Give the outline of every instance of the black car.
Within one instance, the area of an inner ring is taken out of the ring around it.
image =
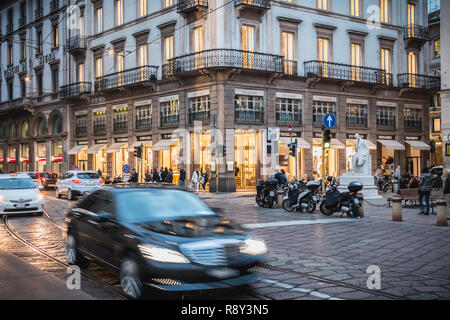
[[[46,189],[51,188],[55,188],[56,183],[58,180],[58,174],[56,173],[49,172],[47,173],[39,173],[39,176],[41,181],[41,185]]]
[[[264,241],[256,238],[240,226],[215,212],[195,195],[174,187],[123,187],[106,187],[85,196],[68,213],[66,219],[68,224],[67,247],[67,259],[69,263],[81,265],[89,259],[119,274],[121,286],[125,294],[132,298],[140,298],[146,285],[167,291],[191,291],[226,288],[245,285],[259,280],[259,275],[250,269],[262,262],[267,250]]]

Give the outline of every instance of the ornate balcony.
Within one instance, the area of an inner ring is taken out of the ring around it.
[[[248,109],[244,108],[235,108],[235,121],[238,122],[263,122],[264,120],[264,113],[263,109],[257,110]]]
[[[249,8],[251,7],[263,9],[270,9],[270,4],[271,0],[235,0],[234,3],[235,7],[242,7]]]
[[[377,118],[377,128],[379,129],[394,130],[396,127],[396,118],[394,117],[390,119],[385,119]]]
[[[209,110],[195,111],[190,110],[189,115],[189,123],[193,125],[194,121],[209,121],[210,119],[210,112]]]
[[[75,129],[75,131],[76,137],[85,136],[87,135],[87,127],[85,126],[77,126]]]
[[[416,49],[420,50],[423,45],[429,40],[429,32],[427,27],[425,27],[418,25],[407,25],[403,27],[403,31],[405,43],[405,47],[408,49]]]
[[[368,120],[367,115],[363,117],[347,117],[346,120],[346,126],[349,127],[367,128]]]
[[[67,51],[71,52],[73,54],[84,53],[87,48],[87,36],[76,35],[69,38],[66,43],[67,49]]]
[[[165,115],[161,114],[161,126],[166,126],[164,127],[173,126],[178,126],[179,120],[179,115],[177,114]]]
[[[24,15],[22,18],[21,16],[18,20],[18,22],[19,28],[20,28],[26,25],[26,18]]]
[[[94,135],[99,134],[105,134],[106,132],[106,124],[104,123],[94,123]]]
[[[53,12],[58,10],[59,8],[59,0],[51,0],[50,3],[50,12]]]
[[[35,8],[34,14],[35,20],[36,20],[40,19],[43,15],[43,8],[41,7],[36,9]]]
[[[378,85],[392,86],[392,81],[393,77],[392,74],[388,73],[383,70],[374,68],[355,66],[344,64],[328,62],[323,62],[315,60],[316,61],[306,61],[304,64],[305,73],[308,78],[324,78],[356,82],[367,83]]]
[[[95,82],[95,91],[101,91],[111,89],[115,89],[122,88],[126,86],[140,85],[144,85],[157,80],[157,66],[142,66],[136,68],[130,69],[120,72],[110,74],[97,78]]]
[[[278,112],[277,110],[276,117],[276,122],[282,124],[301,124],[302,122],[301,112],[294,112],[282,111]]]
[[[198,71],[204,69],[219,69],[234,68],[270,72],[279,73],[283,73],[283,57],[275,55],[231,49],[212,49],[186,55],[170,59],[168,64],[163,65],[163,78],[167,78],[171,76]]]
[[[77,82],[79,83],[75,83],[63,86],[60,89],[60,94],[62,99],[66,99],[77,98],[83,95],[84,94],[90,94],[91,92],[91,83],[89,82]]]
[[[136,119],[136,121],[135,126],[136,124],[136,129],[148,129],[152,127],[152,119],[150,118],[144,118],[140,119]]]
[[[208,8],[208,1],[206,0],[179,0],[177,6],[177,12],[186,14],[201,10],[204,10]]]
[[[114,119],[113,124],[113,128],[114,132],[122,132],[127,131],[128,127],[128,121],[125,120],[125,121],[122,120],[118,121]]]
[[[424,75],[416,74],[412,74],[406,73],[408,74],[399,74],[398,79],[399,87],[404,88],[422,89],[429,90],[441,90],[441,82],[440,77],[436,77]]]
[[[6,33],[8,34],[13,32],[13,24],[11,23],[12,24],[7,24],[6,29]]]

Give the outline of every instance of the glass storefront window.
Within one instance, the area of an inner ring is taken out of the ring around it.
[[[46,155],[46,150],[47,150],[45,141],[41,143],[37,143],[36,145],[37,155],[36,164],[36,168],[38,172],[44,172],[45,170],[45,166],[47,162]]]
[[[174,125],[178,124],[179,118],[179,100],[173,100],[169,101],[160,103],[161,123],[162,126],[166,125]]]
[[[194,167],[198,169],[203,173],[206,169],[209,173],[209,176],[211,176],[210,172],[211,156],[211,137],[209,129],[208,131],[197,132],[193,132],[191,135],[192,154]]]
[[[28,122],[24,122],[22,125],[21,133],[21,137],[23,138],[27,138],[28,136],[28,129],[29,127]]]
[[[396,115],[395,114],[395,108],[391,107],[383,107],[381,106],[377,108],[377,127],[380,126],[390,127],[395,128]]]
[[[61,115],[57,115],[54,120],[53,122],[53,126],[52,130],[53,134],[58,134],[62,133],[63,129],[63,119]]]
[[[51,167],[51,171],[57,173],[59,177],[61,174],[62,176],[62,162],[61,158],[52,158],[55,157],[61,157],[63,156],[62,145],[62,141],[53,141],[52,144],[51,153],[52,157],[51,161],[52,161]]]
[[[101,111],[99,112],[95,112],[94,115],[94,134],[101,134],[106,132],[106,111]]]
[[[107,163],[106,159],[107,159],[106,149],[106,145],[103,147],[96,153],[94,159],[95,161],[94,168],[92,169],[96,170],[100,169],[101,170],[104,177],[106,177],[107,167]]]
[[[39,121],[37,135],[39,136],[43,136],[47,134],[47,129],[45,120],[41,118]]]
[[[114,110],[113,121],[113,127],[114,131],[120,131],[127,130],[128,122],[128,108],[120,108]]]
[[[11,124],[9,128],[9,138],[12,139],[16,138],[16,126],[14,122],[12,123]]]
[[[365,105],[356,105],[348,104],[346,107],[346,122],[347,126],[360,127],[367,127],[367,106]]]
[[[180,161],[179,156],[180,148],[180,144],[179,140],[177,140],[171,145],[169,150],[161,150],[160,155],[160,159],[159,163],[161,163],[164,170],[167,166],[168,169],[171,168],[173,172],[173,184],[177,184],[178,183],[179,175],[179,169]]]
[[[113,153],[114,166],[113,167],[113,177],[120,176],[122,176],[122,169],[123,165],[128,164],[129,158],[129,153],[127,149],[128,148],[128,144],[126,144],[120,148],[120,150]]]
[[[139,129],[147,128],[151,128],[152,124],[152,106],[151,104],[149,105],[136,107],[136,128]]]
[[[326,149],[325,160],[325,175],[328,176],[339,177],[339,156],[338,149],[332,148],[328,148],[330,149]],[[321,140],[313,139],[313,175],[318,178],[322,176],[322,151]]]
[[[285,140],[282,137],[278,143],[278,168],[279,170],[283,169],[285,172],[288,179],[289,180],[296,176],[295,158],[289,155],[290,153],[288,146],[289,140]],[[297,172],[298,176],[300,176],[302,171],[300,170],[302,161],[302,156],[301,158],[302,153],[300,147],[297,150],[297,163],[298,167]]]
[[[256,188],[257,166],[258,162],[257,149],[259,144],[257,144],[259,133],[253,130],[235,130],[235,170],[236,188],[241,189]]]
[[[88,170],[88,154],[86,153],[87,147],[86,145],[86,147],[80,150],[75,156],[75,164],[78,168],[80,170]]]
[[[30,159],[29,154],[29,148],[28,144],[22,144],[21,147],[21,166],[20,170],[25,172],[29,171],[29,163]]]

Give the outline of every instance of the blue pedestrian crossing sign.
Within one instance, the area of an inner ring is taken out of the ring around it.
[[[334,127],[336,124],[336,118],[334,114],[326,114],[323,119],[323,123],[325,126],[326,127],[330,129]]]

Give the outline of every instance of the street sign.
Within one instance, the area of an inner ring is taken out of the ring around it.
[[[280,135],[280,128],[268,127],[268,140],[271,141],[279,141]]]
[[[123,173],[129,173],[130,171],[130,166],[128,164],[124,164],[122,169]]]
[[[446,143],[446,156],[449,157],[450,157],[450,143]]]
[[[72,170],[78,170],[79,168],[77,166],[73,166]]]
[[[129,182],[130,178],[131,178],[131,174],[129,173],[125,173],[124,172],[123,177],[124,182]]]
[[[336,116],[335,118],[334,114],[325,114],[323,122],[326,128],[332,129],[336,124]]]
[[[289,124],[288,131],[290,136],[292,136],[292,124]]]

